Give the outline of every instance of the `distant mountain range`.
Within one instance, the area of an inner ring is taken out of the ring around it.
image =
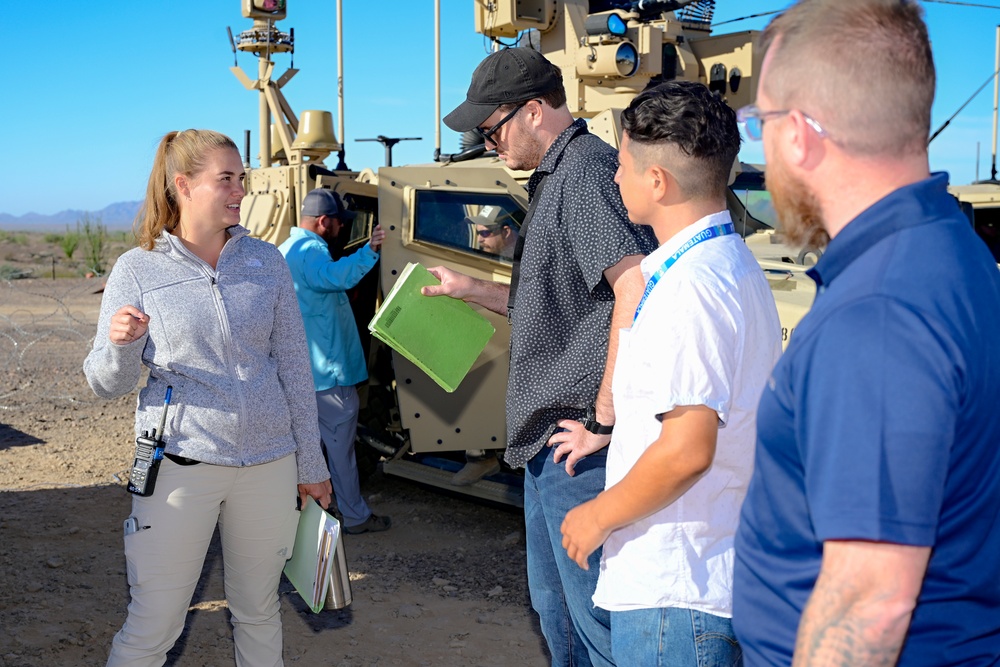
[[[134,218],[141,205],[141,201],[114,203],[98,211],[66,210],[50,215],[32,213],[16,216],[0,212],[0,229],[11,231],[25,231],[54,232],[65,231],[67,227],[74,229],[77,222],[85,214],[89,214],[93,220],[98,220],[110,230],[119,230],[130,229]]]

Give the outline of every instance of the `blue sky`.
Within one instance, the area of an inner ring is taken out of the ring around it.
[[[251,26],[240,14],[240,0],[117,1],[102,3],[37,1],[19,4],[6,16],[4,100],[0,130],[0,213],[54,213],[66,209],[98,210],[114,202],[141,199],[157,140],[168,130],[195,127],[216,129],[233,137],[241,147],[244,129],[253,130],[252,155],[257,153],[257,99],[228,71],[233,62],[225,27],[236,33]],[[423,137],[424,141],[399,143],[392,154],[395,165],[430,161],[434,147],[433,0],[344,0],[347,164],[354,169],[382,166],[385,152],[379,143],[356,143],[357,138],[377,136]],[[992,74],[999,10],[924,2],[938,69],[938,90],[932,122],[935,130]],[[294,110],[325,109],[336,115],[336,25],[334,0],[289,0],[289,16],[278,27],[295,29],[297,76],[283,89]],[[980,178],[989,177],[992,142],[992,87],[991,83],[931,146],[932,168],[951,171],[953,183],[968,182],[975,178],[977,141],[981,143]],[[487,52],[484,39],[473,30],[473,0],[442,0],[442,109],[445,114],[463,99],[473,69]],[[789,0],[717,1],[715,22],[781,9]],[[767,17],[723,26],[716,33],[764,27]],[[457,151],[458,135],[443,128],[443,151]],[[240,53],[239,64],[254,79],[257,59]],[[749,161],[760,161],[759,147],[750,144],[742,156]],[[287,54],[275,57],[279,74],[289,66]]]

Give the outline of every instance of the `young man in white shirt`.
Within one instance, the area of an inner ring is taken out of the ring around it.
[[[647,286],[630,328],[621,330],[612,389],[617,420],[608,456],[606,489],[598,497],[571,510],[562,526],[564,548],[582,568],[590,552],[604,544],[595,604],[611,611],[612,655],[619,665],[717,666],[742,664],[742,656],[731,625],[734,536],[753,466],[756,405],[770,371],[780,354],[780,325],[767,279],[733,226],[726,205],[727,179],[741,143],[735,112],[702,84],[677,81],[641,93],[621,115],[624,134],[616,179],[632,223],[652,226],[661,247],[640,263]]]

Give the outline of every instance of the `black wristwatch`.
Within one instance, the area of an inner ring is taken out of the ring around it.
[[[596,421],[596,413],[595,406],[591,405],[588,409],[587,415],[585,420],[583,423],[585,429],[592,433],[600,435],[607,435],[612,434],[614,425],[604,425]]]

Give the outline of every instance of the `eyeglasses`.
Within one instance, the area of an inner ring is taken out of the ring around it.
[[[512,119],[528,102],[523,102],[519,104],[509,113],[493,126],[485,131],[479,127],[474,128],[477,133],[487,142],[497,145],[497,143],[493,136],[501,127]]]
[[[502,225],[494,225],[496,226],[489,227],[485,229],[477,230],[477,235],[481,238],[485,239],[500,232],[502,228]]]
[[[787,115],[793,111],[792,109],[781,110],[763,111],[753,104],[740,108],[737,112],[737,119],[739,123],[743,124],[748,138],[754,141],[761,141],[764,124],[767,120]],[[827,131],[814,119],[807,114],[800,111],[807,124],[823,138],[829,138]]]

